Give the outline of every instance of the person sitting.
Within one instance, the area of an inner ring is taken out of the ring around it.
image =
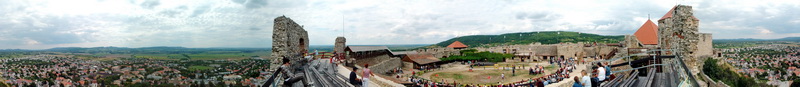
[[[606,62],[604,63],[604,67],[606,71],[605,75],[606,73],[606,76],[610,77],[612,74],[610,66],[609,67],[608,62]]]
[[[290,61],[288,58],[284,57],[283,58],[283,65],[280,66],[281,69],[283,69],[282,72],[283,73],[285,77],[284,79],[286,79],[284,83],[287,83],[283,85],[286,86],[291,86],[295,84],[292,84],[298,81],[302,81],[303,84],[305,84],[307,83],[303,80],[305,76],[303,75],[305,74],[296,74],[292,72]]]
[[[532,68],[529,68],[529,74],[535,74]]]
[[[349,79],[350,79],[349,81],[352,85],[356,86],[360,86],[362,84],[360,80],[361,79],[358,79],[356,72],[358,69],[359,68],[353,67],[352,67],[353,69],[350,74]]]
[[[586,87],[591,87],[592,83],[591,82],[591,78],[588,74],[587,75],[588,71],[582,70],[581,72],[582,74],[581,81],[580,81],[583,86]]]
[[[597,67],[597,74],[598,72],[597,76],[598,82],[603,82],[605,80],[606,76],[606,71],[604,66],[602,66],[602,64],[597,64],[600,65],[600,66]]]
[[[574,79],[575,82],[573,83],[572,87],[583,87],[583,85],[581,85],[581,81],[580,83],[579,77],[575,76]]]
[[[591,75],[594,77],[590,79],[591,83],[591,87],[598,87],[600,83],[600,80],[598,78],[598,74],[594,74],[596,75]],[[600,76],[602,76],[601,74]]]

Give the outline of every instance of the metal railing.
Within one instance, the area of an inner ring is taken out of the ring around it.
[[[676,54],[673,59],[668,59],[660,64],[652,64],[644,66],[630,68],[630,69],[611,71],[613,73],[617,73],[622,72],[631,71],[644,68],[654,68],[658,66],[662,66],[662,70],[663,69],[670,70],[673,70],[669,72],[674,72],[673,75],[666,75],[668,76],[672,76],[677,75],[680,79],[677,86],[681,87],[686,86],[699,87],[697,81],[691,73],[690,71],[684,62],[682,56],[676,53],[672,54]],[[637,56],[644,53],[655,53],[661,51],[667,51],[678,52],[677,50],[673,49],[663,49],[659,50],[652,50],[645,52],[633,55],[623,56],[625,57],[619,57],[607,60],[601,60],[592,62],[592,64],[595,64],[600,62],[604,62],[617,60],[621,59],[626,58],[629,66],[632,65],[631,62],[630,57],[635,56]],[[652,59],[654,60],[661,59],[654,56],[653,55]]]

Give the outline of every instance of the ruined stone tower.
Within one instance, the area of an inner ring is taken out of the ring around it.
[[[335,44],[334,51],[338,53],[344,53],[344,51],[346,44],[345,45],[346,41],[345,37],[337,37],[335,40]]]
[[[289,58],[293,64],[298,64],[296,61],[302,59],[302,54],[309,51],[307,50],[309,41],[307,32],[303,28],[303,27],[287,17],[281,16],[274,19],[274,23],[272,39],[272,53],[270,57],[272,60],[272,69],[281,64],[281,58],[285,57]]]
[[[662,52],[663,55],[680,55],[684,60],[688,67],[692,71],[692,75],[696,75],[697,72],[699,72],[698,62],[699,58],[695,54],[698,49],[698,42],[700,37],[700,33],[698,32],[699,20],[693,16],[693,11],[691,6],[679,5],[672,8],[668,13],[658,20],[658,23],[659,47],[663,49],[675,49],[675,51]]]

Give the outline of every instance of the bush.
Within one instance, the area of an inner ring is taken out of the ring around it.
[[[446,58],[441,58],[442,61],[468,61],[475,60],[479,61],[498,62],[503,62],[505,58],[509,58],[514,56],[511,54],[494,53],[488,52],[478,52],[476,53],[474,52],[478,50],[471,49],[469,50],[462,50],[462,55],[451,56]]]
[[[728,68],[726,68],[716,64],[716,63],[720,60],[708,58],[704,63],[703,70],[704,74],[708,75],[710,78],[716,81],[721,81],[730,86],[735,87],[752,87],[765,86],[765,84],[760,84],[758,83],[752,78],[745,77],[741,76],[737,73]]]

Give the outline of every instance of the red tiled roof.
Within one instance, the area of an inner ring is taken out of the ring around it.
[[[467,46],[462,43],[458,41],[455,41],[446,47],[451,48],[466,48],[469,46]]]
[[[657,45],[658,43],[658,36],[657,32],[658,27],[650,20],[647,20],[634,34],[641,43],[645,45]]]

